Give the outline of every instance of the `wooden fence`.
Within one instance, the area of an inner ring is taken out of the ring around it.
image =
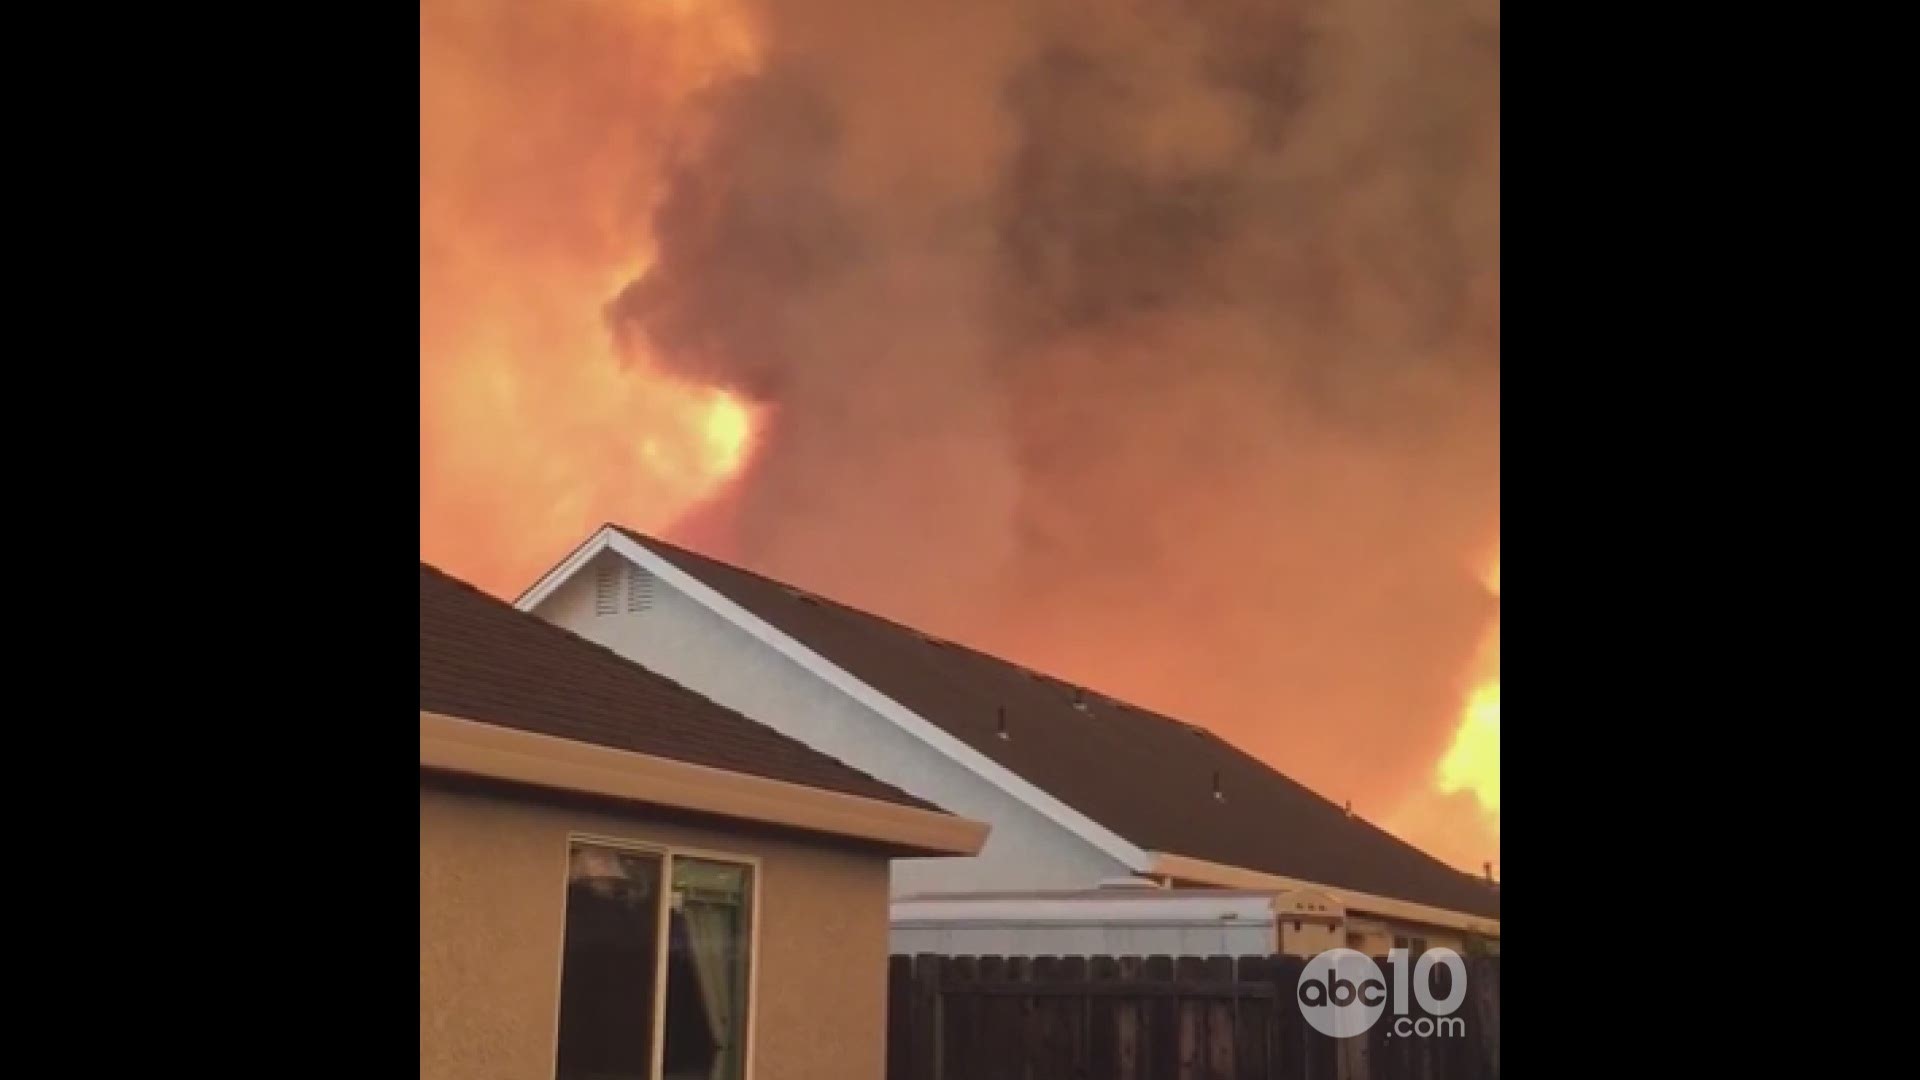
[[[922,955],[891,958],[888,1027],[888,1080],[1499,1080],[1499,958],[1469,959],[1467,996],[1448,1018],[1451,1029],[1409,1037],[1427,1016],[1415,1001],[1403,1020],[1389,1009],[1365,1036],[1342,1040],[1321,1035],[1304,1020],[1296,995],[1304,959],[1296,957],[949,957]],[[1448,978],[1442,969],[1434,988],[1445,997]],[[1378,960],[1392,987],[1396,980],[1390,962]]]

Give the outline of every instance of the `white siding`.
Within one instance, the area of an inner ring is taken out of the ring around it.
[[[952,812],[992,825],[991,835],[980,857],[961,859],[901,859],[893,862],[892,889],[895,896],[916,892],[1080,888],[1129,872],[1122,864],[859,703],[664,582],[635,590],[624,557],[605,551],[537,607],[538,614],[826,754]],[[603,566],[613,569],[612,587],[596,596]],[[614,611],[607,615],[609,591]]]
[[[1266,956],[1278,951],[1273,923],[1131,924],[1113,922],[1047,923],[994,922],[906,923],[893,923],[889,947],[894,955],[933,953],[949,955],[1064,956]]]
[[[1111,895],[1081,893],[1069,896],[950,897],[895,901],[892,912],[891,946],[893,954],[938,953],[949,955],[1170,956],[1269,955],[1278,950],[1273,896],[1191,890],[1178,893],[1154,889],[1116,891]]]

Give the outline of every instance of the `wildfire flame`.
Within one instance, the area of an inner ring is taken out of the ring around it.
[[[1463,708],[1460,723],[1450,747],[1437,766],[1437,785],[1442,794],[1471,791],[1484,811],[1495,814],[1499,812],[1500,633],[1497,617],[1482,641],[1474,671],[1473,684]],[[1499,597],[1499,561],[1497,553],[1482,582],[1493,596]]]
[[[660,195],[665,156],[676,138],[698,136],[671,126],[690,96],[759,62],[752,25],[731,3],[535,5],[513,0],[424,0],[421,11],[421,554],[482,585],[509,594],[607,517],[659,532],[721,491],[748,469],[762,419],[759,409],[722,387],[702,385],[664,373],[639,342],[617,347],[603,313],[608,302],[650,263],[650,217]]]

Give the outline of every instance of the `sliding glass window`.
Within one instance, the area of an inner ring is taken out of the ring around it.
[[[577,840],[571,843],[560,1010],[557,1080],[745,1080],[752,932],[753,867],[744,863]]]

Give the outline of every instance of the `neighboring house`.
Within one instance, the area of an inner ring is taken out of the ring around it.
[[[895,896],[1016,891],[1083,891],[1117,878],[1141,877],[1162,885],[1324,893],[1342,907],[1342,935],[1355,947],[1383,953],[1401,939],[1411,948],[1499,936],[1499,893],[1479,878],[1453,869],[1335,805],[1209,732],[619,527],[598,531],[516,601],[518,606],[584,635],[836,758],[957,814],[993,825],[986,848],[974,859],[896,861],[892,880]]]
[[[528,616],[423,564],[420,575],[420,909],[421,1080],[521,1077],[735,1080],[880,1080],[885,1072],[889,857],[975,854],[987,827],[960,819],[797,743],[573,634]]]

